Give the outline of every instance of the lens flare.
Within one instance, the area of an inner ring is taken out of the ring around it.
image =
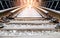
[[[22,5],[25,6],[23,5],[29,6],[33,6],[31,7],[35,6],[39,6],[39,0],[38,1],[36,0],[21,0],[21,5]]]

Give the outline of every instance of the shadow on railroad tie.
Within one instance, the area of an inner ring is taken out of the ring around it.
[[[48,16],[44,19],[50,20],[54,17],[52,17],[46,14]]]
[[[15,18],[12,17],[11,16],[7,17],[7,19],[11,20]]]
[[[0,24],[0,29],[5,27],[3,25],[1,22]]]
[[[55,28],[56,29],[60,29],[60,24],[59,22]]]
[[[3,23],[5,23],[9,22],[9,19],[5,16],[4,15],[1,19]]]
[[[55,18],[51,18],[51,22],[55,23],[59,23],[59,20]]]

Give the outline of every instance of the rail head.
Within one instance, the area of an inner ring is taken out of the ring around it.
[[[0,14],[1,13],[11,10],[15,8],[18,8],[19,6],[15,7],[9,8],[8,9],[0,10]]]
[[[60,14],[60,11],[58,11],[48,8],[44,7],[40,7],[42,8],[53,12],[58,13]]]

